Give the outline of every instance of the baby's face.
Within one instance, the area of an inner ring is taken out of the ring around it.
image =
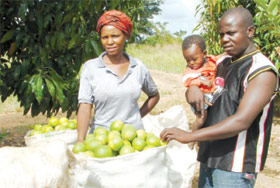
[[[184,50],[183,51],[183,55],[187,63],[187,66],[192,69],[196,69],[195,70],[200,68],[204,65],[206,56],[206,51],[207,50],[203,51],[195,44],[194,43],[191,47]]]

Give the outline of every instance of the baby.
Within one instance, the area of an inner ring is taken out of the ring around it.
[[[216,75],[216,62],[219,56],[207,55],[206,46],[204,39],[199,35],[190,35],[184,39],[182,45],[182,49],[183,55],[187,63],[187,65],[184,71],[182,80],[186,88],[194,85],[199,87],[205,95],[208,102],[212,102],[212,95],[216,88],[214,83]],[[192,131],[199,129],[204,124],[206,117],[207,113],[203,116],[201,116],[200,112],[197,112],[192,108],[196,116],[196,119],[192,126]],[[194,142],[188,145],[193,149]],[[204,109],[208,108],[207,104]]]

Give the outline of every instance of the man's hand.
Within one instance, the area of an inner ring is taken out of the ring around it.
[[[194,108],[197,113],[201,114],[202,117],[206,116],[205,115],[204,103],[205,103],[210,106],[212,106],[212,104],[208,101],[206,100],[204,95],[202,91],[196,86],[190,86],[186,91],[185,93],[186,101]]]
[[[172,140],[176,140],[181,143],[185,144],[191,142],[189,134],[190,134],[190,133],[178,128],[174,127],[172,128],[166,128],[162,131],[160,135],[160,139],[167,142],[168,143]]]

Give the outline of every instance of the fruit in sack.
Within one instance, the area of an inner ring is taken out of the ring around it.
[[[43,126],[43,131],[41,132],[45,133],[50,132],[54,130],[52,126],[48,125],[44,125],[46,126]]]
[[[148,149],[155,148],[155,146],[150,145],[146,145],[143,150],[143,151]]]
[[[98,147],[97,148],[94,154],[95,154],[95,157],[99,158],[112,157],[113,155],[112,148],[111,150],[110,146],[106,145],[102,145]]]
[[[115,130],[120,132],[122,129],[124,125],[124,123],[120,120],[116,120],[112,122],[110,126],[110,131]]]
[[[131,142],[127,141],[129,140],[124,140],[124,145],[131,146]]]
[[[61,117],[60,119],[59,117],[58,124],[62,125],[66,125],[64,124],[69,122],[67,121],[69,121],[67,117]]]
[[[42,125],[41,124],[37,124],[33,126],[35,127],[33,129],[36,131],[41,131]]]
[[[145,140],[147,136],[145,130],[141,129],[138,129],[137,131],[136,129],[137,137],[139,137]]]
[[[96,136],[102,134],[108,135],[109,131],[103,127],[96,127],[94,131],[94,136]]]
[[[96,139],[100,141],[103,145],[106,145],[108,142],[108,136],[105,134],[98,134],[100,135],[96,135],[95,138]]]
[[[160,139],[158,137],[154,136],[151,136],[147,137],[146,141],[147,145],[151,145],[155,147],[161,146]]]
[[[130,153],[134,153],[135,151],[133,147],[131,146],[124,145],[121,149],[119,153],[119,155],[125,155]]]
[[[132,142],[132,145],[134,149],[138,151],[142,151],[146,145],[146,144],[145,140],[140,137],[136,137]]]
[[[160,140],[161,147],[162,146],[168,144],[164,141]]]
[[[119,131],[113,130],[109,132],[108,134],[108,138],[109,142],[113,137],[119,136],[120,138],[121,135]]]
[[[111,140],[110,138],[108,145],[109,143],[109,145],[113,151],[118,151],[123,147],[124,143],[123,139],[119,136],[117,136],[113,137]]]
[[[136,129],[134,127],[132,128],[128,126],[128,127],[123,126],[125,127],[123,128],[121,134],[122,138],[126,140],[131,141],[137,136]]]
[[[30,132],[30,136],[32,136],[42,134],[42,132],[41,131],[33,130]]]
[[[77,154],[77,153],[81,152],[85,152],[86,150],[86,145],[85,147],[84,143],[78,142],[73,146],[72,152],[73,150],[73,153]]]
[[[86,151],[84,152],[87,156],[91,157],[95,157],[95,156],[94,152],[90,151]]]
[[[58,125],[59,123],[59,122],[58,118],[54,117],[51,117],[48,122],[49,125],[54,127]]]
[[[66,127],[62,125],[58,125],[53,129],[56,131],[66,130]]]
[[[74,129],[78,128],[77,127],[77,123],[75,121],[71,120],[70,120],[67,125],[67,128]]]
[[[84,144],[86,148],[86,150],[90,151],[95,152],[95,151],[98,147],[102,145],[101,141],[98,140],[94,138],[86,141],[84,141]]]

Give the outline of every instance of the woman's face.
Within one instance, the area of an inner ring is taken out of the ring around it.
[[[109,25],[106,25],[102,27],[101,32],[101,42],[104,48],[107,53],[107,55],[113,56],[124,53],[123,52],[123,48],[124,48],[125,41],[127,38],[127,36],[120,30],[113,26]]]

